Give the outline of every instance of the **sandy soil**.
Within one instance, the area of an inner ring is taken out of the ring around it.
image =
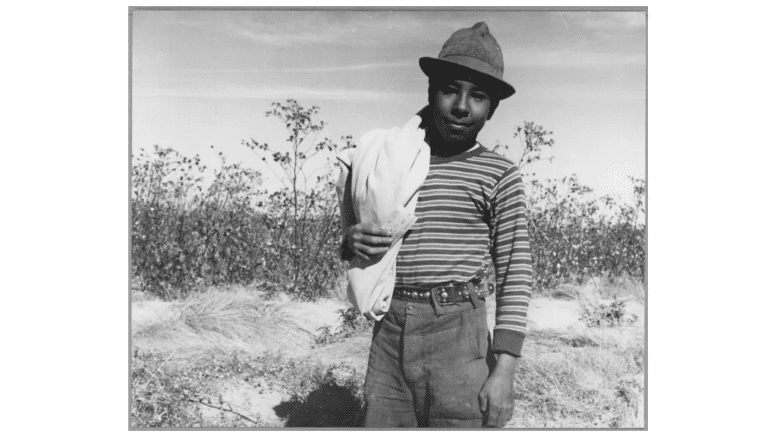
[[[180,316],[180,311],[181,304],[172,302],[154,301],[142,301],[132,302],[132,321],[133,331],[139,328],[150,325],[172,321],[176,319]]]
[[[370,336],[366,334],[350,338],[343,342],[326,345],[315,345],[314,338],[326,326],[333,332],[340,326],[339,311],[348,308],[348,303],[335,299],[308,303],[279,301],[285,313],[289,314],[301,331],[295,336],[269,336],[261,339],[261,344],[244,344],[239,341],[225,342],[223,338],[215,340],[199,336],[186,329],[180,320],[182,304],[153,301],[132,301],[132,321],[133,345],[144,349],[177,350],[184,348],[190,353],[218,346],[226,350],[241,349],[246,352],[257,354],[268,351],[279,351],[292,358],[312,357],[326,364],[347,364],[361,373],[365,373],[370,342]],[[539,352],[538,346],[531,341],[531,331],[550,331],[560,333],[574,333],[588,328],[579,320],[586,304],[609,303],[586,296],[584,289],[577,298],[572,300],[537,297],[531,301],[529,313],[529,339],[525,344],[526,353]],[[225,401],[241,406],[244,410],[258,415],[267,422],[282,427],[282,421],[275,413],[274,408],[288,398],[288,394],[275,391],[269,388],[258,390],[242,381],[225,381],[221,391]],[[638,315],[642,321],[644,309],[641,304],[632,299],[627,302],[627,312]],[[601,341],[622,342],[629,331],[624,334],[613,335],[603,330]],[[492,296],[487,303],[489,311],[489,325],[492,330],[495,304]],[[553,351],[543,351],[550,360]],[[514,419],[510,426],[519,426]],[[591,384],[597,384],[592,376]]]
[[[582,313],[582,309],[579,301],[557,300],[542,297],[533,299],[530,303],[529,312],[529,331],[536,330],[552,330],[556,331],[575,330],[581,330],[585,328],[585,324],[579,320]]]

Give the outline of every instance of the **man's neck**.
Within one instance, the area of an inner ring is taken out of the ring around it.
[[[427,130],[427,134],[424,141],[430,146],[430,151],[433,156],[444,157],[450,157],[476,149],[479,145],[477,141],[473,141],[464,143],[451,143],[445,142],[441,139],[431,134],[429,130]]]

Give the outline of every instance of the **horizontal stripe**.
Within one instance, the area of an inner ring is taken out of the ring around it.
[[[403,285],[434,285],[445,282],[470,280],[486,265],[487,257],[494,256],[497,291],[497,306],[496,327],[525,334],[527,322],[527,311],[531,295],[532,271],[527,219],[525,190],[516,166],[507,159],[489,150],[456,160],[432,161],[426,181],[420,189],[415,213],[417,221],[404,239],[398,255],[396,267],[396,282]],[[508,339],[523,339],[517,336]]]

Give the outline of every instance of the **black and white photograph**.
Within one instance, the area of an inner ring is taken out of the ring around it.
[[[647,429],[647,166],[648,8],[346,7],[185,8],[129,7],[129,291],[129,429],[363,428]]]

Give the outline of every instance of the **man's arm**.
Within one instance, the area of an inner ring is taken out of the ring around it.
[[[512,166],[504,175],[497,185],[492,200],[492,222],[493,230],[492,253],[496,275],[496,322],[494,330],[494,340],[492,349],[498,354],[497,362],[482,390],[479,397],[481,409],[486,415],[486,426],[501,427],[512,417],[513,403],[513,383],[517,359],[520,355],[526,333],[528,304],[531,296],[532,275],[531,256],[529,245],[527,212],[524,187],[516,167]]]
[[[512,417],[514,407],[513,384],[517,357],[507,353],[499,353],[497,359],[496,366],[492,371],[478,396],[481,412],[484,413],[485,421],[484,425],[488,427],[503,427]]]
[[[512,166],[507,170],[495,189],[492,202],[493,229],[492,254],[494,261],[496,281],[496,318],[493,349],[500,352],[505,352],[520,357],[528,323],[527,314],[531,294],[532,276],[531,254],[529,244],[527,212],[524,187],[516,167]]]

